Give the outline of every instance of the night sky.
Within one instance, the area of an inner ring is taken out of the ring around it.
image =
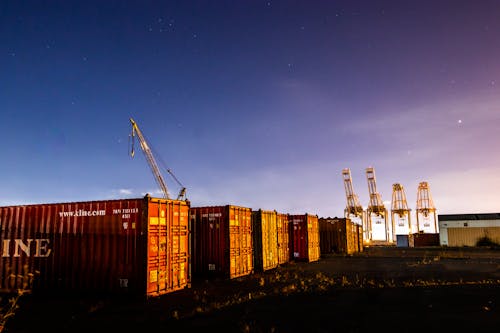
[[[147,192],[160,197],[155,180],[137,142],[135,158],[129,157],[130,116],[135,120],[153,148],[159,165],[162,160],[185,186],[192,206],[231,204],[289,213],[311,213],[324,217],[342,216],[346,202],[341,170],[350,167],[354,188],[364,206],[369,203],[365,168],[374,166],[378,189],[389,210],[393,183],[403,184],[411,210],[415,209],[418,183],[428,181],[438,214],[485,212],[500,212],[500,1],[492,1],[122,1],[0,1],[0,6],[0,180],[0,205],[78,201],[141,197]],[[176,197],[179,187],[162,168],[171,196]]]

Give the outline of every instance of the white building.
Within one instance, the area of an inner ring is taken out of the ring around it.
[[[488,240],[500,245],[500,213],[488,213],[486,214],[462,214],[438,215],[440,240],[440,245],[453,247],[462,246],[477,246],[477,242],[482,239]]]

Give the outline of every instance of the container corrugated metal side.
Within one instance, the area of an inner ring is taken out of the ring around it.
[[[348,254],[352,254],[358,252],[358,244],[357,233],[357,229],[355,225],[352,221],[349,221],[346,226],[347,227],[348,239],[347,237],[348,242],[347,251]]]
[[[318,219],[316,215],[305,214],[303,215],[290,215],[291,239],[292,247],[291,245],[294,260],[301,261],[306,261],[310,262],[319,260],[320,256],[320,247]]]
[[[289,246],[290,244],[289,237],[290,239],[289,220],[289,215],[282,213],[277,213],[276,217],[277,223],[277,236],[278,258],[278,264],[280,265],[286,263],[290,261],[290,250]]]
[[[439,233],[415,233],[409,235],[409,246],[412,247],[422,247],[435,246],[439,246]]]
[[[326,254],[338,252],[338,246],[339,242],[337,238],[338,238],[339,233],[336,233],[334,229],[334,224],[333,220],[320,218],[318,222],[319,224],[320,246],[320,250],[321,254]]]
[[[230,205],[222,206],[192,207],[190,211],[193,234],[192,240],[193,264],[193,276],[235,278],[253,273],[253,248],[252,233],[251,208]]]
[[[261,271],[265,271],[274,268],[278,266],[278,250],[277,243],[278,239],[277,230],[277,215],[276,211],[257,210],[252,212],[253,243],[254,263],[254,269]]]
[[[332,219],[319,219],[320,235],[320,245],[322,253],[332,253],[351,254],[359,252],[363,250],[362,246],[362,226],[358,225],[347,218],[336,218]]]
[[[189,251],[189,204],[183,201],[158,199],[147,196],[145,198],[116,200],[58,203],[0,207],[1,243],[0,290],[9,291],[25,287],[23,277],[30,273],[35,273],[32,285],[33,290],[55,290],[124,293],[136,294],[142,296],[157,296],[190,286]]]
[[[363,226],[359,224],[356,224],[358,232],[358,250],[359,252],[363,252],[364,248],[364,244],[363,235],[364,235],[363,230]]]
[[[352,223],[352,229],[354,241],[353,247],[353,251],[354,253],[359,252],[359,237],[357,225],[354,222],[350,222]]]

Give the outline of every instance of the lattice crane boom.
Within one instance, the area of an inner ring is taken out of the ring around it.
[[[342,171],[343,178],[346,195],[347,203],[346,208],[346,212],[353,215],[362,217],[363,211],[362,205],[361,205],[358,197],[355,193],[353,187],[351,173],[349,168],[344,168]]]
[[[382,200],[381,195],[377,192],[376,183],[375,171],[373,167],[368,167],[370,168],[366,168],[366,173],[368,185],[370,199],[369,206],[370,210],[375,213],[380,213],[385,212],[385,207]]]
[[[169,195],[166,183],[160,172],[158,166],[149,146],[137,124],[131,117],[130,121],[132,125],[132,139],[137,135],[139,139],[140,145],[152,172],[154,176],[155,180],[163,193],[164,198],[170,199],[170,195]],[[134,151],[132,146],[131,156],[134,157]]]

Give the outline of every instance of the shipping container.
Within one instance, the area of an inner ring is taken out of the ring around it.
[[[396,235],[396,246],[399,247],[409,247],[409,235]]]
[[[254,260],[254,269],[260,271],[264,271],[278,267],[278,245],[277,222],[277,215],[276,211],[257,210],[259,211],[252,211],[253,246]]]
[[[409,247],[420,247],[439,246],[439,234],[437,233],[415,233],[409,235]]]
[[[318,221],[319,228],[320,244],[320,254],[338,253],[339,249],[338,244],[340,244],[339,238],[340,232],[336,231],[334,219],[328,219],[320,218]]]
[[[0,267],[0,289],[4,291],[12,291],[22,287],[28,274],[34,274],[33,280],[29,287],[33,290],[55,290],[124,293],[135,294],[141,296],[157,296],[187,287],[191,284],[189,261],[189,202],[154,198],[147,196],[143,198],[131,199],[43,204],[0,207],[1,258]]]
[[[352,246],[353,250],[352,254],[353,253],[359,252],[359,238],[357,225],[355,223],[351,222],[351,229],[353,242]]]
[[[351,254],[363,251],[363,243],[362,239],[363,231],[362,226],[352,222],[349,218],[321,218],[319,222],[320,246],[322,254],[332,253],[347,254]]]
[[[289,215],[290,221],[291,250],[293,255],[293,259],[297,261],[306,261],[310,262],[319,260],[320,256],[320,247],[319,234],[318,217],[315,215],[305,214],[303,215]]]
[[[251,208],[230,205],[222,206],[192,207],[190,211],[193,234],[192,240],[193,266],[193,276],[208,277],[234,278],[247,275],[253,273],[253,256],[252,223],[251,218],[252,212]]]
[[[357,228],[358,232],[358,252],[363,252],[364,248],[364,242],[363,238],[364,234],[363,227],[361,224],[355,224]]]
[[[282,213],[277,213],[276,220],[277,218],[277,236],[278,258],[278,264],[280,265],[286,263],[290,261],[290,251],[289,246],[290,242],[289,239],[290,235],[289,230],[289,215]]]

